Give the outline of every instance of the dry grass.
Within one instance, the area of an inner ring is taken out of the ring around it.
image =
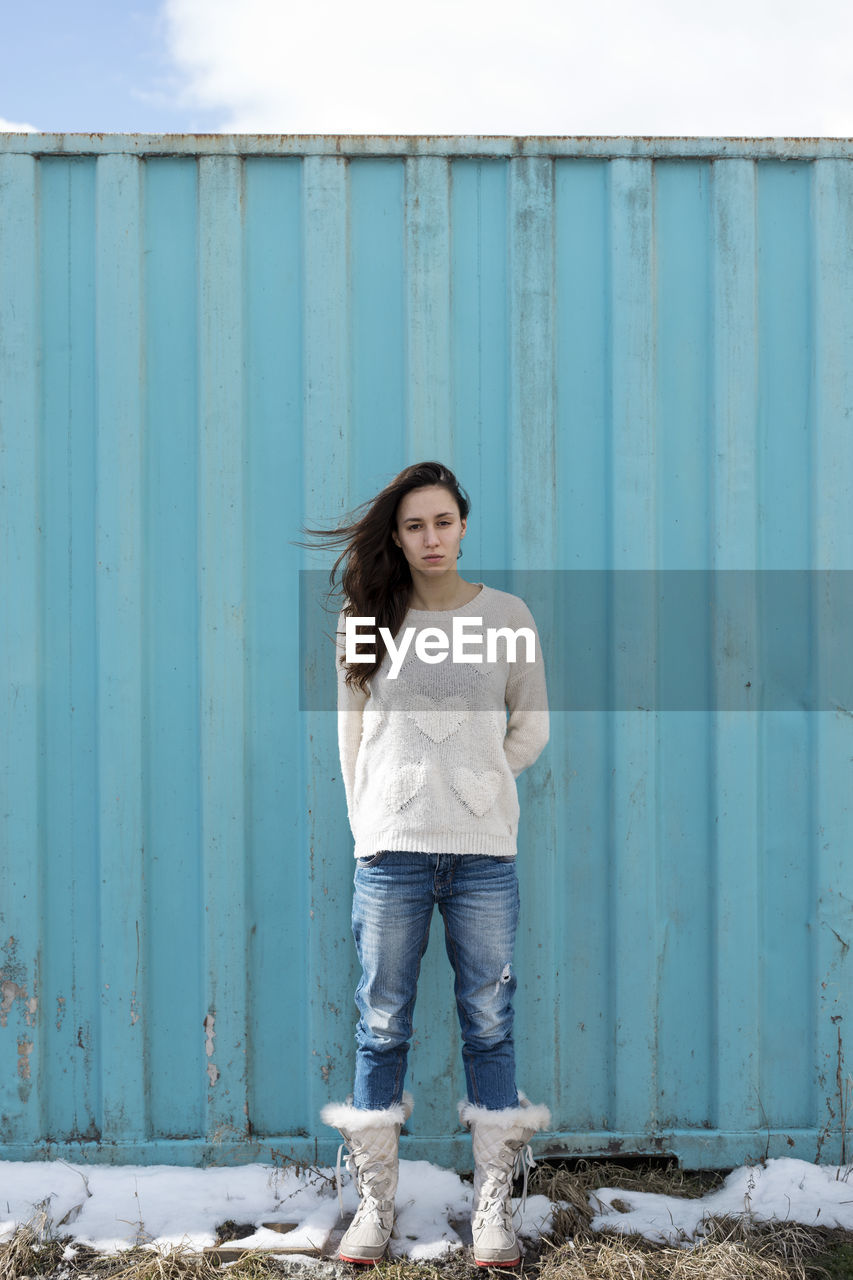
[[[634,1241],[607,1239],[580,1243],[570,1242],[559,1247],[539,1270],[540,1280],[629,1280],[697,1280],[790,1280],[791,1273],[774,1257],[765,1257],[737,1241],[705,1243],[693,1249],[651,1248]]]
[[[747,1224],[739,1219],[710,1220],[705,1238],[691,1247],[656,1246],[642,1239],[609,1235],[585,1235],[556,1246],[542,1262],[538,1280],[817,1280],[821,1276],[836,1276],[840,1280],[853,1279],[853,1270],[826,1271],[826,1266],[850,1238],[848,1233],[808,1229],[792,1224]]]
[[[589,1202],[589,1194],[605,1186],[627,1190],[683,1197],[700,1197],[715,1189],[723,1181],[725,1174],[720,1171],[687,1172],[674,1165],[667,1167],[628,1167],[615,1164],[581,1160],[572,1169],[559,1165],[538,1164],[530,1180],[531,1193],[546,1195],[553,1201],[568,1205],[567,1209],[556,1209],[552,1239],[562,1241],[587,1232],[594,1215]]]
[[[687,1173],[679,1169],[630,1168],[588,1161],[574,1167],[539,1165],[531,1177],[530,1192],[545,1195],[566,1205],[556,1211],[552,1234],[526,1252],[521,1268],[513,1274],[520,1280],[853,1280],[853,1234],[786,1223],[757,1224],[738,1219],[709,1220],[703,1241],[689,1247],[657,1246],[641,1238],[591,1232],[590,1192],[605,1186],[686,1197],[702,1196],[720,1184],[724,1175],[719,1172]],[[387,1262],[371,1271],[332,1261],[319,1262],[305,1272],[298,1261],[261,1253],[249,1254],[223,1267],[216,1258],[182,1246],[166,1250],[138,1247],[118,1255],[104,1256],[77,1245],[74,1259],[62,1260],[66,1242],[50,1237],[44,1207],[29,1224],[20,1228],[12,1240],[0,1246],[0,1280],[29,1280],[36,1277],[57,1280],[277,1280],[302,1273],[308,1280],[341,1280],[362,1275],[380,1280],[473,1280],[474,1276],[507,1275],[474,1267],[468,1250],[452,1254],[435,1263]]]
[[[124,1255],[121,1267],[110,1272],[111,1280],[215,1280],[221,1280],[221,1272],[208,1256],[184,1246],[178,1245],[167,1250],[136,1248]]]
[[[23,1277],[48,1275],[59,1266],[64,1248],[62,1244],[50,1236],[48,1215],[45,1204],[38,1206],[32,1219],[17,1230],[11,1239],[0,1244],[0,1280],[19,1280]]]
[[[463,1253],[457,1252],[435,1263],[414,1263],[403,1260],[381,1265],[373,1271],[378,1280],[407,1280],[471,1280],[473,1267]],[[362,1270],[352,1267],[349,1274],[359,1275]]]
[[[622,1166],[615,1163],[579,1160],[570,1168],[557,1162],[551,1164],[539,1163],[531,1175],[530,1186],[532,1191],[565,1199],[582,1199],[585,1206],[588,1193],[606,1186],[627,1190],[683,1197],[701,1197],[721,1185],[728,1171],[706,1170],[692,1172],[686,1171],[673,1164],[665,1166]]]
[[[848,1271],[844,1252],[849,1247],[853,1261],[853,1234],[825,1228],[810,1228],[794,1223],[756,1223],[740,1218],[708,1219],[702,1241],[682,1247],[653,1244],[643,1238],[624,1236],[616,1232],[594,1233],[589,1229],[593,1214],[588,1201],[589,1193],[604,1187],[691,1198],[704,1196],[722,1183],[725,1171],[686,1172],[676,1167],[661,1169],[624,1168],[616,1165],[581,1162],[571,1171],[541,1165],[537,1170],[535,1190],[568,1203],[569,1209],[555,1216],[555,1230],[539,1254],[538,1280],[823,1280],[853,1280],[853,1265]]]

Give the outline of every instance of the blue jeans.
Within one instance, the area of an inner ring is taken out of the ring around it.
[[[361,1015],[356,1028],[357,1048],[353,1106],[364,1109],[385,1108],[401,1101],[411,1036],[417,981],[435,903],[444,919],[446,949],[455,975],[455,995],[463,1042],[462,1053],[469,1102],[491,1109],[517,1106],[512,999],[517,983],[511,967],[519,906],[515,860],[488,856],[384,851],[357,861],[351,923],[363,973],[354,996]]]

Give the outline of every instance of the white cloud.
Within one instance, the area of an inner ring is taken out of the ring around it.
[[[853,39],[853,7],[845,0],[815,0],[808,6],[788,0],[668,0],[526,0],[436,0],[415,5],[402,0],[299,0],[165,0],[165,31],[170,53],[185,82],[184,103],[222,111],[222,129],[235,132],[400,133],[787,135],[853,136],[853,88],[847,51]]]
[[[27,133],[40,131],[36,127],[28,124],[16,123],[0,118],[0,132]]]

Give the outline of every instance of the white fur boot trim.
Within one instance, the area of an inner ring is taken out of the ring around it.
[[[463,1100],[458,1103],[458,1113],[461,1122],[466,1125],[473,1121],[481,1121],[508,1127],[520,1124],[535,1130],[547,1130],[551,1123],[551,1114],[549,1108],[543,1104],[534,1105],[529,1103],[525,1095],[519,1090],[519,1106],[493,1110]]]
[[[351,1103],[351,1096],[346,1103],[328,1103],[321,1109],[320,1116],[324,1123],[339,1130],[344,1128],[351,1132],[355,1132],[383,1124],[405,1124],[413,1108],[413,1099],[411,1094],[404,1091],[401,1102],[384,1109],[363,1109],[354,1107]]]

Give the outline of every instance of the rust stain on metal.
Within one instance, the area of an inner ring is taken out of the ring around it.
[[[29,1059],[34,1047],[33,1041],[26,1038],[19,1038],[17,1043],[18,1045],[18,1060],[17,1069],[19,1077],[23,1080],[30,1080],[30,1066]]]
[[[18,958],[18,940],[11,935],[2,946],[4,957],[2,968],[0,968],[0,1027],[6,1027],[8,1023],[8,1016],[16,1000],[23,1005],[23,1013],[28,1026],[32,1026],[37,1012],[38,1004],[34,985],[34,995],[30,997],[27,982],[27,976],[25,968]]]
[[[26,986],[20,985],[11,979],[0,974],[0,1027],[6,1027],[8,1022],[8,1015],[16,999],[24,1005],[24,1015],[28,1026],[33,1026],[38,1004],[37,998],[29,996]]]
[[[841,936],[832,926],[829,926],[830,930],[833,934],[841,947],[841,951],[842,959],[845,959],[850,949],[850,944],[844,939]]]
[[[205,1040],[205,1054],[211,1060],[214,1052],[215,1030],[215,1011],[209,1011],[204,1020]],[[215,1086],[219,1078],[219,1070],[213,1062],[209,1061],[206,1070],[211,1087]]]
[[[8,1014],[11,1009],[14,1000],[20,998],[19,994],[20,990],[17,984],[7,979],[0,981],[0,1027],[6,1027],[8,1018]]]

